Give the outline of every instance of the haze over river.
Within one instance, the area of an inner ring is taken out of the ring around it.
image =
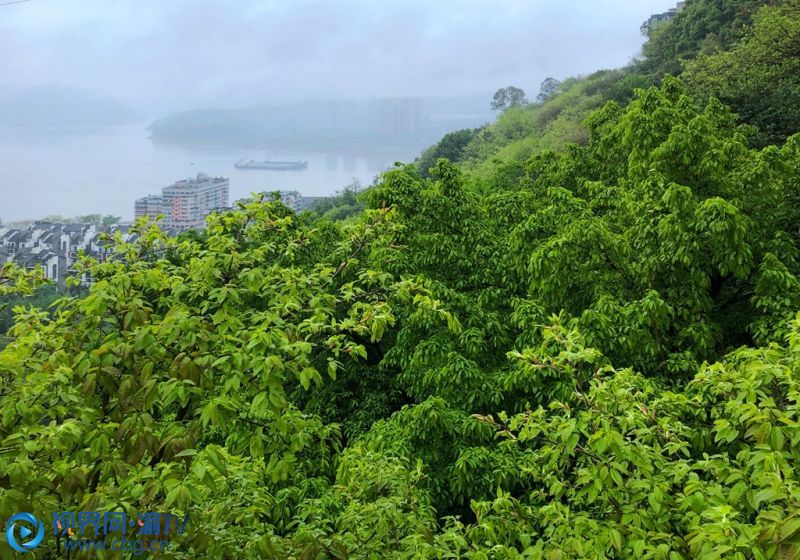
[[[71,217],[95,213],[117,215],[126,220],[133,219],[134,199],[150,194],[160,194],[162,187],[200,172],[230,177],[230,201],[245,197],[254,191],[295,190],[308,197],[329,195],[358,179],[365,185],[371,184],[373,177],[397,161],[411,161],[420,151],[416,149],[406,148],[354,155],[308,151],[247,150],[233,147],[171,145],[155,143],[148,139],[147,122],[131,126],[86,130],[0,128],[0,218],[5,222],[40,218],[53,214]],[[300,171],[238,170],[233,165],[241,157],[264,159],[308,160],[308,168]]]

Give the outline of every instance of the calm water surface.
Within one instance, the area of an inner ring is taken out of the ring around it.
[[[163,186],[200,172],[229,177],[231,200],[244,197],[255,191],[270,190],[297,190],[307,196],[321,196],[331,194],[349,184],[357,177],[365,185],[396,161],[411,161],[417,153],[409,150],[359,156],[309,151],[255,151],[229,147],[181,146],[152,143],[144,124],[95,130],[58,130],[0,129],[0,219],[8,221],[40,218],[50,214],[59,214],[67,217],[95,213],[119,215],[128,220],[133,218],[134,199],[150,194],[158,194]],[[276,159],[303,159],[309,162],[308,169],[300,171],[238,170],[232,166],[241,156],[262,159],[266,156]]]

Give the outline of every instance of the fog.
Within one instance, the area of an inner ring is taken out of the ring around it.
[[[437,96],[483,94],[513,83],[533,96],[546,76],[563,77],[626,64],[644,42],[638,27],[651,14],[674,6],[674,0],[634,0],[565,2],[549,0],[413,0],[393,1],[341,0],[329,1],[297,0],[32,0],[0,7],[0,81],[4,90],[44,86],[81,89],[94,95],[115,98],[140,113],[156,117],[172,111],[208,107],[230,108],[258,104],[281,104],[296,101],[393,96]]]
[[[71,216],[102,212],[133,218],[134,200],[199,171],[231,177],[231,198],[247,196],[255,190],[296,190],[311,196],[330,195],[355,179],[366,185],[395,161],[410,161],[449,131],[479,126],[495,118],[488,105],[496,89],[514,84],[534,99],[545,77],[563,78],[624,66],[636,56],[644,41],[639,26],[651,15],[673,7],[675,0],[634,0],[565,2],[549,0],[30,0],[7,4],[0,0],[0,220],[26,220],[53,214]],[[297,173],[238,171],[233,164],[244,155],[309,161],[308,169]]]

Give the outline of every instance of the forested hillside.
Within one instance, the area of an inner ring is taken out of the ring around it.
[[[417,162],[423,175],[438,157],[447,157],[484,177],[491,175],[498,160],[521,167],[531,155],[544,150],[559,150],[571,143],[585,143],[589,135],[585,121],[589,114],[610,100],[625,105],[633,97],[635,89],[660,85],[665,75],[679,76],[690,85],[689,93],[693,99],[702,103],[715,96],[738,113],[739,122],[757,127],[747,132],[749,145],[757,147],[778,144],[797,131],[800,116],[800,2],[792,0],[691,0],[673,20],[652,30],[640,56],[625,68],[599,71],[588,76],[568,78],[561,82],[551,79],[543,85],[544,100],[504,111],[495,122],[478,130],[455,132],[424,152]]]
[[[560,93],[540,104],[507,109],[492,126],[449,136],[423,156],[433,163],[398,165],[361,196],[366,209],[344,221],[292,212],[277,202],[257,200],[209,218],[205,235],[169,238],[156,225],[140,222],[141,240],[117,245],[118,260],[82,263],[95,282],[86,296],[62,298],[51,311],[20,308],[0,357],[0,517],[19,511],[167,511],[190,519],[185,533],[170,545],[169,558],[447,558],[500,559],[644,558],[660,560],[800,558],[800,123],[788,112],[796,90],[800,23],[796,2],[690,0],[685,11],[650,38],[644,60],[633,67],[564,82]],[[8,265],[0,273],[0,293],[31,290],[39,281]],[[755,87],[783,92],[754,105]],[[43,558],[58,546],[52,539],[29,556]],[[442,149],[456,162],[431,156]]]

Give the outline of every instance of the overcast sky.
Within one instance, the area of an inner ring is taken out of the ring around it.
[[[449,95],[485,93],[513,83],[534,96],[542,79],[550,75],[558,78],[626,64],[644,42],[638,27],[650,15],[673,7],[674,0],[245,0],[32,0],[0,7],[0,82],[26,86],[53,85],[77,87],[114,97],[152,115],[172,110],[214,106],[228,107],[299,100],[392,95]]]

